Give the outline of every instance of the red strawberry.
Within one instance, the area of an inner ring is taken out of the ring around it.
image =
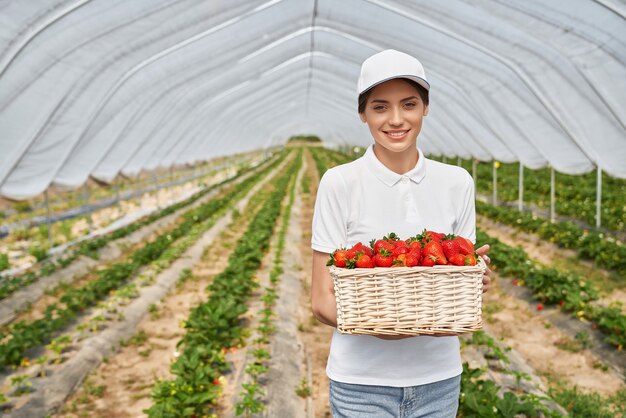
[[[407,254],[403,253],[404,254],[400,254],[396,257],[394,257],[393,267],[402,267],[406,266],[406,260]]]
[[[376,241],[372,240],[373,244],[371,244],[376,254],[380,253],[382,249],[384,249],[390,252],[393,250],[394,246],[393,244],[383,239],[380,239]]]
[[[419,255],[416,255],[416,254],[412,252],[407,254],[405,259],[405,263],[407,267],[414,267],[419,265],[420,260]]]
[[[347,254],[346,258],[349,260],[355,260],[358,252],[366,254],[367,253],[365,249],[367,248],[362,242],[358,242],[352,246],[347,252]]]
[[[417,258],[419,261],[422,257],[422,252],[420,248],[419,248],[416,247],[409,251],[409,254],[411,254]]]
[[[537,311],[539,311],[543,310],[544,307],[542,303],[538,303],[536,307]]]
[[[459,236],[457,236],[455,240],[458,244],[460,248],[460,252],[465,255],[471,254],[474,253],[474,244],[469,239]]]
[[[383,248],[381,248],[381,252],[377,254],[373,257],[374,262],[377,267],[391,267],[391,266],[393,262],[393,258],[390,252]]]
[[[395,257],[397,257],[402,254],[407,254],[409,251],[408,247],[406,246],[399,245],[393,248],[392,255]],[[400,242],[404,242],[402,241],[398,241],[398,243]]]
[[[449,259],[456,254],[460,254],[461,248],[459,244],[456,240],[456,236],[449,234],[444,237],[441,244],[444,252],[445,256]]]
[[[465,265],[472,266],[476,265],[477,264],[477,260],[475,255],[473,254],[469,254],[465,256]]]
[[[346,265],[347,250],[343,249],[338,249],[331,254],[330,257],[329,261],[327,263],[328,266],[333,265],[337,267],[341,267],[345,269]]]
[[[360,254],[357,259],[355,263],[355,264],[357,268],[374,268],[375,266],[374,261],[366,254]]]
[[[448,257],[448,261],[452,264],[458,266],[464,266],[465,264],[465,257],[463,254],[457,253],[458,254],[454,254],[450,257]]]
[[[428,230],[430,231],[426,231],[427,236],[432,240],[436,241],[440,243],[441,243],[445,235],[445,234],[432,231]]]
[[[365,245],[361,242],[358,242],[351,248],[356,250],[356,252],[362,252],[367,255],[371,257],[373,256],[373,250],[369,247]]]
[[[421,252],[421,245],[420,241],[411,239],[409,243],[408,244],[409,252],[414,252],[414,250],[419,249]]]
[[[443,251],[443,249],[440,243],[436,241],[429,241],[424,247],[422,252],[422,256],[425,257],[431,256],[434,257],[435,263],[442,265],[448,264],[448,262]]]
[[[420,264],[420,265],[428,267],[431,267],[435,265],[435,259],[431,256],[424,256],[426,257],[422,257]]]
[[[394,243],[394,248],[400,248],[405,247],[403,248],[408,248],[408,244],[403,240],[396,240]]]

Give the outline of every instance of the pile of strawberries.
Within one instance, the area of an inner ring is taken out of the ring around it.
[[[403,267],[444,265],[471,266],[476,265],[477,259],[473,244],[469,239],[451,234],[445,234],[427,230],[405,240],[400,239],[395,233],[391,233],[381,239],[373,239],[368,247],[360,242],[349,249],[337,249],[331,254],[327,265],[345,268]]]

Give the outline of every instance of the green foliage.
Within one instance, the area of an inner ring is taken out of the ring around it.
[[[576,417],[612,418],[616,417],[615,413],[609,409],[606,400],[596,393],[585,393],[576,387],[572,389],[558,387],[550,389],[550,395],[562,406],[569,412],[571,417],[578,418]]]
[[[302,377],[300,384],[295,388],[296,395],[303,398],[306,398],[312,395],[312,390],[308,383],[308,381],[306,377]]]
[[[69,220],[64,220],[58,224],[58,228],[60,232],[65,238],[67,242],[71,241],[73,239],[72,228],[72,222]]]
[[[172,214],[180,209],[190,205],[207,194],[231,182],[249,170],[241,171],[236,177],[224,180],[220,183],[207,188],[183,201],[168,207],[125,227],[118,229],[107,235],[83,242],[70,254],[57,261],[63,268],[68,266],[81,255],[85,255],[95,259],[99,258],[98,251],[105,246],[108,242],[122,238],[165,216]],[[32,283],[45,274],[28,272],[20,276],[13,276],[5,277],[3,282],[0,286],[0,300],[5,298],[20,288]],[[25,229],[12,230],[12,236],[19,240],[27,240],[34,237],[34,229]],[[216,210],[214,205],[200,212],[193,212],[191,221],[196,222],[211,214],[210,210]],[[266,172],[277,165],[281,158],[266,162],[266,166],[261,168],[262,172]],[[250,187],[255,180],[249,179],[238,186],[237,190],[243,190]]]
[[[11,338],[0,343],[0,370],[9,365],[19,364],[25,350],[48,342],[55,331],[64,327],[78,315],[121,286],[144,265],[156,260],[164,254],[168,248],[177,238],[187,235],[193,235],[191,232],[195,224],[206,226],[213,222],[222,214],[224,209],[235,202],[258,182],[259,178],[253,175],[246,180],[234,186],[230,192],[224,193],[224,197],[213,199],[206,203],[193,209],[181,216],[181,221],[178,226],[143,246],[128,257],[131,261],[117,263],[104,270],[97,271],[98,279],[90,282],[82,287],[69,289],[60,299],[61,304],[55,303],[47,308],[43,318],[32,321],[21,321],[10,326]],[[268,171],[281,161],[277,160],[263,169]],[[184,245],[189,245],[189,241],[185,241]]]
[[[596,207],[596,192],[597,172],[595,171],[582,175],[569,175],[561,173],[555,173],[555,209],[558,214],[581,220],[590,225],[595,225]],[[612,177],[602,172],[602,225],[614,231],[626,231],[626,180]],[[550,168],[532,170],[525,168],[524,181],[524,202],[530,202],[542,208],[550,208]],[[517,202],[519,191],[519,163],[501,163],[497,173],[497,179],[498,201]],[[477,190],[485,194],[491,195],[493,188],[492,162],[477,163]],[[471,172],[471,161],[465,160],[461,164]]]
[[[568,311],[579,318],[585,318],[595,323],[598,328],[607,336],[606,341],[619,349],[623,348],[626,344],[626,317],[618,305],[612,305],[608,307],[598,307],[590,303],[598,299],[598,293],[593,284],[576,274],[572,273],[566,273],[551,267],[542,267],[534,263],[520,247],[513,248],[494,238],[490,237],[481,230],[477,230],[477,243],[489,243],[491,247],[490,256],[494,268],[502,275],[516,278],[520,283],[531,289],[535,298],[546,304],[559,305],[563,310]]]
[[[6,270],[10,268],[10,265],[8,255],[4,253],[0,253],[0,271]]]
[[[461,390],[457,417],[504,418],[511,418],[520,415],[528,417],[538,417],[541,412],[544,416],[556,418],[561,416],[540,403],[541,398],[528,394],[517,395],[512,392],[505,392],[501,398],[498,394],[499,388],[492,380],[481,379],[482,369],[470,369],[468,364],[464,362],[461,384]]]
[[[479,213],[499,222],[508,224],[524,231],[534,233],[564,248],[573,249],[578,252],[578,257],[594,261],[598,267],[612,269],[622,275],[626,275],[626,246],[599,232],[585,230],[571,222],[556,222],[552,223],[548,220],[537,217],[529,213],[520,212],[514,208],[498,207],[477,200],[476,207]]]
[[[32,207],[28,201],[18,201],[13,204],[13,208],[19,213],[26,213],[32,211]]]
[[[154,403],[152,407],[144,411],[151,417],[170,416],[168,411],[185,411],[191,414],[200,415],[207,413],[207,399],[182,398],[178,391],[173,394],[164,392],[163,387],[201,384],[210,387],[227,367],[222,349],[241,339],[244,334],[240,318],[247,309],[246,301],[257,284],[252,280],[268,248],[281,208],[281,203],[289,182],[299,168],[299,164],[292,163],[283,175],[274,181],[274,190],[265,201],[261,208],[250,222],[245,232],[230,255],[225,269],[217,275],[207,289],[210,295],[207,301],[195,307],[184,324],[186,333],[177,345],[182,353],[172,365],[171,370],[176,377],[173,381],[159,382],[152,396]],[[263,392],[256,383],[244,384],[246,394],[243,403],[236,406],[239,413],[249,414],[261,411],[263,406],[255,397]],[[254,372],[261,372],[261,367],[256,367]],[[186,367],[190,363],[197,363]]]
[[[39,262],[47,258],[48,256],[48,251],[46,247],[41,246],[37,244],[36,244],[28,248],[28,250],[29,254],[35,257],[37,262]]]
[[[289,138],[288,143],[295,142],[303,142],[314,143],[318,143],[322,142],[320,138],[318,136],[314,135],[297,135]]]

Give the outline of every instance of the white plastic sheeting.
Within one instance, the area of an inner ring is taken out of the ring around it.
[[[314,133],[332,143],[369,145],[371,136],[356,114],[356,82],[360,64],[367,56],[389,47],[410,53],[422,60],[431,85],[431,109],[418,143],[426,153],[483,160],[518,161],[533,169],[548,165],[569,174],[586,173],[597,166],[609,174],[626,179],[626,4],[617,0],[393,0],[0,0],[0,195],[18,200],[35,196],[52,184],[78,187],[90,176],[109,183],[120,173],[131,176],[145,170],[200,161],[222,155],[283,144],[291,134]]]

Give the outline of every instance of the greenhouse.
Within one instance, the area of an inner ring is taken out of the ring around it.
[[[438,416],[476,417],[626,417],[626,99],[626,3],[622,0],[519,1],[509,0],[203,0],[0,0],[0,414],[9,417],[236,417],[422,416],[432,404],[407,395],[455,377],[449,409],[433,407]],[[360,405],[357,385],[399,391],[399,405],[383,410],[372,396]]]

